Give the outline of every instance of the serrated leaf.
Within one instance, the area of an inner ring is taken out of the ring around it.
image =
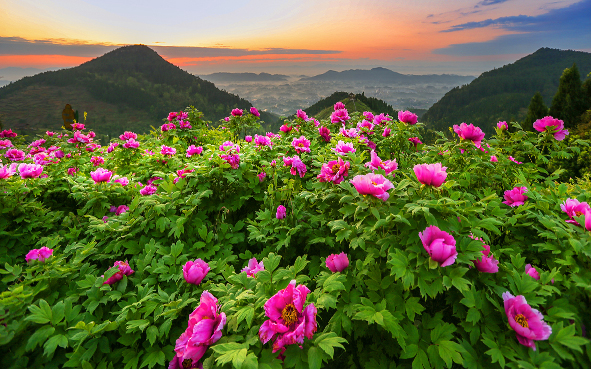
[[[322,364],[322,351],[321,351],[316,347],[310,347],[308,351],[308,365],[309,369],[320,369]]]

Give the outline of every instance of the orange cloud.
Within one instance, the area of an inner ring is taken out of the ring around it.
[[[0,68],[16,66],[23,67],[30,67],[43,69],[47,68],[66,67],[72,67],[77,66],[94,58],[91,57],[66,56],[60,55],[0,55]]]

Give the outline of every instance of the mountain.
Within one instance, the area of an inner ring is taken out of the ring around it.
[[[449,74],[437,75],[409,75],[401,74],[385,68],[377,67],[370,70],[353,69],[340,72],[330,70],[322,74],[311,77],[301,78],[300,81],[339,81],[346,82],[357,81],[376,82],[394,84],[411,84],[434,83],[457,84],[463,84],[471,81],[476,77],[470,76],[448,75]]]
[[[219,72],[206,75],[200,75],[201,78],[215,83],[218,82],[258,82],[281,81],[287,81],[290,77],[286,75],[277,74],[261,73],[258,74],[254,73],[239,73]]]
[[[586,76],[591,70],[591,53],[577,51],[542,48],[535,52],[511,64],[484,73],[467,85],[454,88],[436,103],[423,115],[422,120],[435,130],[447,131],[448,127],[462,122],[471,123],[481,127],[485,133],[491,135],[494,131],[493,125],[500,121],[521,121],[525,118],[530,101],[534,94],[538,91],[542,94],[545,103],[549,106],[553,97],[557,90],[560,77],[565,69],[576,63],[582,77]]]
[[[28,134],[51,129],[59,129],[63,123],[61,116],[64,105],[69,104],[80,113],[81,121],[83,112],[88,112],[87,126],[100,134],[115,136],[126,130],[132,130],[138,133],[147,133],[151,126],[159,126],[170,111],[180,111],[191,104],[205,114],[205,119],[216,121],[228,115],[233,108],[249,109],[252,105],[246,100],[217,88],[214,84],[196,77],[165,60],[149,47],[142,45],[133,45],[119,48],[74,68],[46,72],[22,79],[0,88],[0,111],[4,127]],[[278,119],[270,114],[261,111],[261,119],[270,122]]]
[[[379,99],[371,97],[366,97],[364,93],[359,94],[355,94],[347,92],[334,92],[333,94],[317,102],[304,110],[308,116],[313,117],[319,120],[329,118],[334,110],[334,104],[340,101],[344,103],[349,113],[369,111],[376,114],[382,113],[387,114],[393,117],[397,117],[397,111],[392,108],[392,106]]]

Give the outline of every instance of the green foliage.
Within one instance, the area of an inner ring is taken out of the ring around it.
[[[542,96],[539,91],[534,94],[531,100],[530,104],[528,108],[526,119],[523,122],[522,127],[531,127],[536,120],[543,118],[548,115],[548,108],[545,104],[543,100]]]
[[[585,104],[585,94],[582,88],[581,78],[576,63],[570,68],[566,68],[560,78],[558,89],[552,100],[552,104],[549,111],[550,115],[557,119],[563,120],[566,128],[572,128],[578,125],[581,114],[591,107]]]

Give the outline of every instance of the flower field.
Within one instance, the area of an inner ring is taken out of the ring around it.
[[[563,122],[548,116],[535,122],[531,132],[514,123],[498,122],[494,137],[488,137],[477,127],[462,122],[429,146],[421,141],[422,125],[412,112],[400,112],[398,116],[350,113],[338,102],[330,119],[318,121],[301,110],[276,133],[243,135],[257,125],[258,111],[234,109],[220,127],[212,128],[195,109],[171,113],[163,125],[146,136],[128,132],[101,145],[83,123],[73,124],[73,131],[48,132],[30,143],[10,129],[0,133],[0,368],[81,368],[85,369],[194,368],[276,369],[285,368],[591,368],[591,347],[587,332],[591,324],[591,184],[588,176],[561,183],[561,171],[549,171],[551,161],[570,159],[590,143],[581,139],[567,147]]]

